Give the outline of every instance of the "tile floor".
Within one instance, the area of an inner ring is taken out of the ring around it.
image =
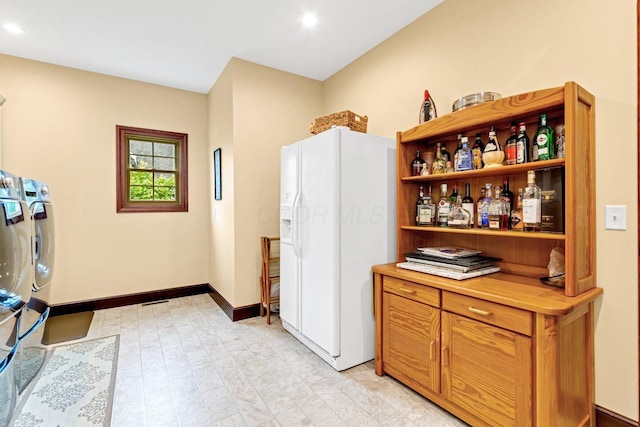
[[[377,377],[371,362],[338,373],[284,330],[277,316],[272,317],[272,325],[266,325],[265,319],[259,317],[233,323],[207,294],[203,294],[150,305],[136,305],[97,311],[89,331],[88,338],[120,334],[120,348],[112,416],[112,427],[143,426],[333,426],[462,426],[466,425],[388,376]]]

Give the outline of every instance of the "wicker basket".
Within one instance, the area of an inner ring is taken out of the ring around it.
[[[351,130],[366,133],[368,120],[367,116],[361,116],[347,110],[339,112],[315,118],[317,119],[310,125],[310,132],[313,134],[317,134],[329,129],[333,126],[348,126]]]

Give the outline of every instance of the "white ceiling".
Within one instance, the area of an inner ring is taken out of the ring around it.
[[[10,34],[0,27],[0,53],[84,70],[207,94],[231,57],[235,57],[318,80],[324,80],[444,0],[153,0],[0,0],[0,24],[15,23],[25,30],[24,34]],[[304,13],[316,13],[319,22],[315,28],[302,27],[301,20]]]

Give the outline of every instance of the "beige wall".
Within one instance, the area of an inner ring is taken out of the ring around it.
[[[210,117],[211,148],[232,145],[233,154],[228,156],[223,147],[223,200],[212,202],[213,210],[212,221],[211,285],[236,308],[257,303],[260,299],[260,289],[258,285],[260,253],[259,236],[279,236],[280,147],[292,143],[309,136],[309,123],[322,112],[322,82],[316,81],[237,59],[232,59],[210,93],[210,105],[224,104],[224,113],[211,110]],[[230,114],[232,129],[227,128]]]
[[[441,115],[450,112],[453,101],[461,96],[480,91],[496,91],[505,96],[543,88],[559,86],[570,80],[576,81],[596,96],[597,182],[597,255],[598,283],[606,292],[597,305],[596,332],[596,404],[638,421],[638,305],[637,230],[636,31],[636,2],[629,0],[614,2],[606,0],[485,0],[447,0],[440,5],[326,81],[324,95],[326,112],[349,109],[369,116],[369,133],[387,136],[416,125],[419,105],[424,88],[429,88]],[[627,204],[627,231],[604,231],[603,212],[606,204]]]
[[[203,95],[0,55],[0,93],[7,98],[3,106],[2,151],[2,168],[19,175],[33,178],[49,183],[56,215],[56,260],[52,294],[53,303],[67,303],[208,282],[207,257],[208,174],[207,149],[207,97]],[[115,124],[189,133],[189,212],[161,214],[116,214],[115,191]]]

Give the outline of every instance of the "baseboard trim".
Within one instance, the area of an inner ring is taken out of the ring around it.
[[[595,425],[599,427],[638,427],[639,423],[614,412],[596,405],[596,421]]]
[[[201,284],[183,287],[172,288],[155,291],[131,294],[94,300],[65,304],[51,306],[50,317],[56,316],[96,310],[112,308],[135,304],[145,303],[160,300],[209,293],[213,290],[209,284]]]
[[[236,321],[254,317],[259,316],[259,304],[254,304],[252,305],[235,308],[218,292],[217,292],[213,287],[209,294],[211,297],[218,305],[229,318],[234,322]]]

